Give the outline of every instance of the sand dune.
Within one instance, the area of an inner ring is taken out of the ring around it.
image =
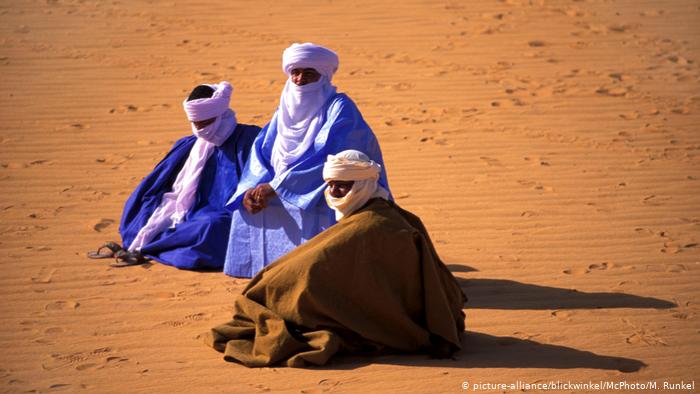
[[[489,1],[326,2],[304,6],[274,2],[136,2],[80,0],[31,0],[0,5],[0,261],[3,267],[0,337],[0,383],[3,392],[146,392],[461,392],[462,384],[565,381],[688,382],[698,378],[700,247],[700,9],[694,1]],[[464,347],[454,360],[432,360],[424,356],[343,357],[323,368],[251,370],[225,361],[198,339],[201,333],[229,318],[232,300],[248,281],[213,273],[185,272],[157,264],[118,270],[84,255],[106,240],[117,240],[120,211],[128,194],[177,139],[190,130],[179,103],[196,83],[230,80],[235,87],[233,106],[241,123],[264,124],[273,112],[285,79],[280,68],[281,51],[294,41],[314,41],[336,49],[342,62],[334,83],[354,99],[380,139],[396,201],[423,218],[438,248],[470,298]]]

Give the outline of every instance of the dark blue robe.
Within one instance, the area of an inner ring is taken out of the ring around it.
[[[260,127],[240,124],[224,144],[216,148],[203,169],[197,191],[195,202],[183,221],[173,229],[168,229],[157,236],[142,248],[143,254],[162,263],[184,269],[222,269],[225,258],[231,222],[231,213],[224,207],[236,190],[243,169],[248,159],[252,145],[260,129]],[[179,140],[149,175],[144,178],[126,202],[122,216],[119,230],[122,237],[124,248],[128,247],[159,205],[164,193],[170,192],[177,176],[184,164],[196,140],[196,136],[192,135]]]

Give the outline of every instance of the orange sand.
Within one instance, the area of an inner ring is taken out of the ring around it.
[[[694,381],[700,370],[699,310],[700,254],[700,11],[697,1],[491,1],[319,2],[311,7],[279,2],[137,2],[82,0],[30,0],[0,4],[0,258],[1,266],[0,385],[2,392],[290,392],[464,392],[461,384],[565,381],[664,382]],[[219,274],[180,271],[163,265],[117,269],[84,254],[107,240],[118,240],[118,223],[125,198],[175,141],[190,130],[179,103],[196,83],[230,80],[235,87],[233,105],[241,122],[263,125],[273,113],[285,78],[280,67],[281,51],[294,41],[313,41],[337,50],[342,62],[334,83],[354,99],[380,139],[396,201],[423,218],[440,251],[470,296],[464,350],[453,360],[432,360],[424,356],[344,357],[326,367],[299,370],[284,368],[250,369],[224,361],[197,336],[230,317],[232,299],[248,281]]]

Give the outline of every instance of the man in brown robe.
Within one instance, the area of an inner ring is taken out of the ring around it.
[[[328,156],[324,169],[324,179],[329,183],[325,193],[327,202],[336,212],[339,222],[259,272],[234,301],[234,316],[230,322],[213,328],[205,340],[208,344],[225,355],[226,360],[239,362],[250,367],[260,367],[283,363],[291,367],[302,367],[308,364],[323,365],[335,354],[371,351],[425,352],[437,357],[447,357],[460,348],[460,335],[465,329],[462,307],[466,299],[455,279],[437,255],[429,236],[419,218],[386,199],[387,192],[377,184],[380,167],[361,152],[351,150]]]

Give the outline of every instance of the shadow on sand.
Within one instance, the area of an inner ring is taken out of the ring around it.
[[[446,264],[446,266],[450,271],[454,273],[457,272],[476,272],[479,271],[475,268],[468,266],[460,264]]]
[[[545,310],[562,309],[626,308],[646,308],[665,309],[677,307],[675,303],[660,299],[620,293],[604,292],[587,293],[573,289],[567,289],[520,283],[515,281],[498,279],[472,279],[456,278],[469,300],[465,305],[466,308],[493,309],[502,309],[506,310],[523,309]]]
[[[425,366],[447,368],[526,368],[563,369],[586,368],[591,369],[614,370],[627,373],[637,371],[646,366],[641,360],[603,355],[558,345],[544,344],[531,340],[512,337],[501,337],[475,332],[468,332],[462,335],[462,350],[452,359],[432,359],[425,355],[407,355],[397,354],[378,356],[369,358],[360,356],[340,356],[323,369],[354,369],[371,364],[390,364],[408,366]],[[510,310],[519,309],[547,310],[562,309],[630,308],[645,308],[666,309],[676,307],[675,303],[660,299],[621,293],[601,292],[589,293],[575,290],[520,283],[515,281],[495,279],[472,279],[456,278],[469,300],[466,304],[465,308],[498,309]],[[460,264],[446,264],[450,272],[474,272],[478,269]]]
[[[535,341],[510,337],[501,337],[475,332],[468,332],[462,335],[462,350],[454,355],[454,359],[432,359],[425,355],[406,355],[396,354],[372,357],[350,356],[341,356],[334,359],[329,365],[316,368],[323,369],[354,369],[373,364],[389,364],[407,366],[422,366],[446,368],[525,368],[564,369],[585,368],[590,369],[613,370],[628,373],[637,371],[646,366],[642,361],[627,358],[603,355],[562,346],[540,343]]]

